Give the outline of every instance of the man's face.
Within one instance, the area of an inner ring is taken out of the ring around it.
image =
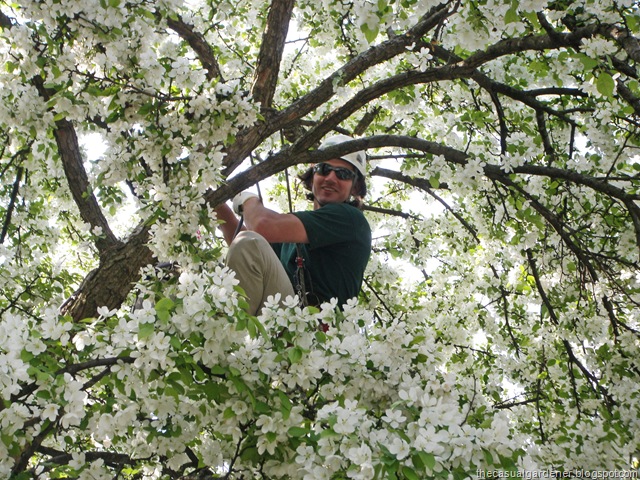
[[[325,177],[319,172],[314,173],[312,186],[312,190],[316,203],[316,207],[330,203],[342,203],[348,200],[354,188],[354,180],[350,179],[342,180],[337,177],[335,171],[329,171]],[[355,167],[349,163],[341,159],[333,159],[323,162],[335,167],[345,168],[355,173]]]

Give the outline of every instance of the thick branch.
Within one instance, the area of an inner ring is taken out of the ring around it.
[[[112,232],[101,210],[95,197],[91,191],[81,154],[75,130],[71,123],[66,120],[61,120],[56,123],[54,134],[64,169],[72,195],[81,215],[82,219],[94,229],[98,229],[103,233],[96,241],[96,245],[101,254],[111,247],[117,244],[118,240]],[[49,100],[51,92],[44,87],[42,78],[34,77],[32,82],[44,100]],[[0,25],[4,28],[12,28],[12,20],[0,12]]]
[[[305,116],[314,109],[325,103],[333,94],[336,86],[344,85],[357,77],[369,68],[405,52],[407,48],[417,42],[430,30],[446,19],[451,13],[446,3],[433,8],[423,16],[417,24],[406,32],[378,45],[374,45],[368,50],[355,57],[320,83],[319,86],[280,112],[270,117],[268,123],[261,123],[239,133],[235,144],[228,149],[225,161],[227,168],[225,174],[230,174],[249,154],[263,139],[294,121]],[[318,142],[324,134],[331,130],[337,123],[313,131],[312,135],[304,137],[300,146],[301,151],[307,149]]]
[[[624,202],[630,214],[634,227],[636,234],[636,242],[640,250],[640,208],[633,200],[629,200]]]
[[[635,96],[632,91],[628,88],[624,82],[619,79],[618,78],[617,82],[617,91],[624,100],[633,108],[636,115],[640,115],[640,99]]]
[[[640,62],[640,41],[635,37],[625,30],[620,29],[620,27],[616,25],[604,25],[601,33],[606,37],[616,41],[620,44],[630,58],[636,62]]]
[[[92,230],[97,229],[101,230],[101,235],[96,241],[96,245],[101,255],[108,249],[120,243],[113,233],[95,197],[91,191],[87,175],[85,171],[78,141],[74,127],[68,120],[64,119],[56,122],[54,134],[70,190],[83,220],[91,226]],[[52,92],[46,89],[41,77],[36,76],[31,80],[41,96],[45,101],[50,99]],[[3,14],[0,17],[0,25],[6,29],[12,26],[11,20]]]
[[[134,461],[129,455],[112,452],[88,451],[84,453],[86,462],[89,463],[99,459],[103,460],[108,465],[113,467],[133,464]],[[49,447],[40,446],[37,450],[40,453],[49,457],[48,462],[60,465],[66,465],[73,459],[72,455]]]
[[[195,52],[203,66],[207,71],[207,78],[211,80],[218,78],[222,78],[220,68],[214,54],[213,50],[201,33],[195,31],[193,25],[187,24],[178,15],[177,20],[167,16],[167,25],[179,35],[182,39],[186,41]]]
[[[108,358],[99,358],[76,364],[72,364],[55,372],[55,376],[59,376],[68,373],[74,375],[82,371],[102,366],[110,367],[119,363],[133,363],[134,358],[130,357],[112,357]],[[27,397],[37,390],[39,386],[37,383],[32,383],[24,386],[18,393],[11,395],[11,402],[15,402],[19,400]],[[94,382],[82,388],[85,390],[91,386]],[[104,375],[104,371],[99,374],[100,378]]]
[[[362,210],[370,211],[383,214],[385,215],[401,217],[402,218],[407,219],[411,218],[418,221],[419,217],[402,211],[378,207],[370,205],[364,205]]]
[[[268,15],[266,28],[263,34],[252,91],[254,101],[261,103],[262,108],[270,108],[272,104],[274,93],[277,85],[282,55],[295,0],[273,0]]]
[[[38,450],[43,442],[55,427],[55,423],[52,422],[38,433],[31,441],[31,442],[21,453],[17,459],[11,471],[10,479],[18,474],[24,472],[33,456],[34,452]]]
[[[65,303],[61,308],[62,314],[70,315],[75,321],[96,316],[98,307],[105,306],[111,309],[119,308],[134,284],[140,277],[140,269],[154,260],[153,254],[146,244],[148,240],[148,227],[140,227],[125,243],[120,243],[109,250],[108,254],[101,257],[100,265],[96,269],[89,273],[77,290]]]
[[[574,171],[553,167],[534,165],[522,165],[513,169],[513,173],[548,177],[561,179],[589,187],[597,191],[620,200],[625,203],[640,200],[640,194],[636,194],[628,193],[623,189],[601,180],[597,178],[588,176]],[[489,165],[486,168],[490,171],[502,170],[498,166]]]
[[[556,116],[570,124],[574,123],[570,118],[563,114],[554,110],[544,103],[537,100],[537,97],[543,95],[567,95],[584,97],[586,94],[576,89],[559,88],[537,89],[529,91],[524,91],[496,81],[492,79],[480,71],[476,70],[470,77],[479,85],[490,93],[499,93],[518,101],[532,108],[538,112],[542,111],[550,115]],[[453,63],[462,64],[463,59],[449,51],[438,45],[430,45],[434,56],[448,63]]]
[[[14,208],[15,208],[16,199],[19,191],[19,187],[22,177],[23,171],[23,167],[17,167],[16,171],[16,175],[12,189],[9,204],[6,211],[5,220],[3,223],[2,230],[0,233],[0,244],[3,244],[9,229]]]
[[[357,145],[362,149],[389,146],[393,146],[420,151],[438,156],[443,156],[446,161],[459,165],[465,165],[470,157],[466,153],[438,143],[412,137],[389,135],[378,135],[363,139],[359,139],[344,144],[350,146],[349,150]],[[577,184],[589,187],[599,192],[618,199],[625,203],[640,200],[640,195],[628,193],[623,189],[594,177],[588,176],[575,171],[552,167],[537,165],[524,165],[513,168],[513,173],[540,176],[565,180]],[[489,164],[484,167],[485,172],[493,178],[497,175],[507,175],[505,171],[499,166]]]
[[[11,18],[7,16],[1,11],[0,12],[0,27],[5,28],[10,28],[13,26],[13,22]]]
[[[545,153],[551,163],[556,157],[546,124],[544,113],[541,111],[536,111],[536,119],[538,127],[538,131],[541,137]]]
[[[517,90],[495,82],[477,70],[480,66],[500,57],[531,50],[545,50],[579,46],[580,40],[593,36],[598,30],[598,26],[594,24],[567,34],[531,36],[518,39],[507,39],[490,46],[486,50],[478,52],[462,60],[437,46],[429,44],[435,52],[448,59],[446,64],[421,72],[410,71],[378,82],[362,90],[340,108],[336,110],[314,129],[307,134],[312,141],[308,145],[320,139],[333,125],[337,125],[367,103],[391,91],[412,85],[464,78],[472,78],[482,86],[491,92],[506,93],[528,105],[558,116],[569,123],[573,123],[569,118],[554,111],[544,104]],[[301,141],[308,142],[306,138]]]
[[[503,172],[492,170],[488,177],[496,180],[504,185],[509,187],[518,192],[526,198],[534,209],[549,223],[567,246],[587,269],[591,277],[592,281],[597,282],[599,277],[596,270],[589,260],[586,253],[577,245],[573,241],[561,221],[556,214],[543,205],[535,198],[514,182]]]
[[[75,129],[69,120],[63,119],[56,122],[56,127],[53,132],[69,187],[82,219],[91,226],[92,231],[98,230],[102,233],[95,242],[101,256],[110,248],[116,246],[119,242],[113,233],[91,189],[85,169]],[[48,101],[53,92],[45,88],[41,77],[34,77],[32,81],[43,100]]]
[[[611,197],[619,199],[626,205],[632,219],[638,241],[640,242],[640,208],[634,203],[639,199],[637,194],[631,194],[620,188],[598,179],[575,172],[558,168],[534,165],[523,165],[513,169],[514,174],[535,175],[564,180],[576,184],[585,186]],[[361,149],[386,146],[394,146],[411,149],[442,156],[449,162],[460,165],[466,165],[468,157],[466,153],[435,143],[411,137],[384,135],[348,142],[349,145],[362,145]],[[485,165],[483,169],[488,178],[494,179],[505,185],[516,189],[526,196],[533,206],[554,228],[578,258],[587,266],[594,281],[598,278],[596,271],[590,264],[584,253],[576,246],[562,226],[562,222],[550,211],[534,198],[515,184],[501,167],[494,165]]]
[[[591,37],[597,33],[600,27],[596,22],[569,33],[552,35],[548,34],[535,36],[533,35],[520,38],[510,38],[502,40],[486,48],[485,50],[476,52],[465,59],[464,63],[473,68],[476,68],[493,60],[508,54],[526,51],[540,51],[556,49],[563,47],[571,47],[578,48],[582,39]]]
[[[381,110],[381,107],[376,107],[365,113],[365,114],[358,123],[354,129],[353,134],[355,136],[360,136],[364,134],[367,129],[375,119]]]
[[[102,256],[107,249],[115,246],[120,243],[111,230],[105,217],[91,189],[84,166],[77,137],[74,128],[68,120],[59,120],[54,134],[70,190],[83,220],[91,226],[92,230],[97,229],[101,230],[102,234],[96,241],[96,245]]]

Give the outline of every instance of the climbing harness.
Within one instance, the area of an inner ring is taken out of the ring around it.
[[[305,272],[305,260],[303,255],[302,246],[299,242],[295,244],[296,250],[296,271],[294,275],[294,290],[300,300],[300,305],[302,308],[309,306],[309,296],[313,295],[312,287],[308,292],[306,287]],[[288,169],[285,169],[285,176],[287,191],[289,211],[290,213],[293,211],[291,190]]]

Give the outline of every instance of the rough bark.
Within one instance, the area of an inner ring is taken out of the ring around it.
[[[96,316],[98,307],[105,306],[111,309],[119,307],[132,289],[133,285],[140,277],[140,269],[154,261],[153,254],[146,244],[148,240],[148,228],[141,227],[125,242],[117,245],[106,252],[101,257],[99,266],[89,273],[77,290],[65,303],[61,309],[62,314],[71,316],[75,321]]]
[[[268,15],[266,28],[263,35],[252,90],[254,101],[261,103],[262,109],[271,107],[277,84],[282,56],[294,5],[294,0],[273,0]]]

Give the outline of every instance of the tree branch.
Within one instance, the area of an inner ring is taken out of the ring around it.
[[[86,172],[84,168],[77,137],[74,128],[68,120],[58,120],[54,134],[70,190],[83,220],[91,226],[92,230],[99,229],[102,233],[95,242],[100,254],[104,255],[106,251],[119,245],[120,243],[113,233],[91,189]]]
[[[88,451],[84,453],[86,461],[89,463],[99,459],[104,460],[105,464],[113,467],[115,466],[130,465],[135,462],[129,455],[112,452]],[[49,447],[41,446],[36,450],[40,453],[49,457],[48,462],[60,465],[66,465],[73,459],[72,455]]]
[[[604,25],[601,31],[602,35],[617,42],[625,51],[629,56],[632,59],[636,62],[640,62],[640,41],[626,30],[622,30],[618,25]]]
[[[223,81],[220,68],[215,56],[213,50],[201,33],[195,31],[193,26],[184,22],[179,15],[176,20],[168,16],[167,19],[167,25],[179,35],[184,40],[185,40],[194,51],[207,72],[207,79],[212,80],[218,78]]]
[[[134,284],[140,277],[140,269],[144,266],[150,264],[154,258],[153,254],[147,245],[149,232],[148,227],[143,225],[134,232],[125,243],[119,244],[110,250],[108,255],[102,256],[99,266],[87,275],[76,291],[61,307],[61,314],[69,315],[76,321],[96,316],[98,307],[105,306],[110,309],[119,308]]]
[[[545,119],[544,112],[537,110],[536,113],[536,118],[538,129],[538,133],[540,134],[542,141],[544,150],[548,160],[547,164],[551,163],[555,163],[554,161],[556,157],[554,148],[551,142],[547,128]]]
[[[94,229],[99,229],[102,233],[95,243],[102,256],[110,248],[119,244],[100,208],[99,204],[91,191],[86,172],[83,165],[83,161],[74,127],[67,119],[56,121],[56,127],[53,132],[58,148],[70,190],[83,220]],[[43,79],[36,75],[31,81],[42,98],[47,102],[51,97],[51,91],[45,88]],[[13,25],[11,19],[0,13],[0,26],[10,29]]]
[[[640,99],[635,96],[632,92],[621,79],[618,79],[616,83],[617,85],[617,91],[624,100],[633,108],[636,115],[640,115]]]
[[[291,122],[303,117],[313,110],[321,105],[334,95],[335,87],[347,84],[369,68],[405,52],[407,48],[417,42],[430,30],[446,19],[452,12],[448,7],[448,3],[443,3],[433,8],[428,12],[410,29],[406,33],[374,46],[352,59],[321,82],[319,86],[293,103],[285,109],[270,117],[268,123],[262,123],[238,133],[235,144],[229,147],[227,151],[225,176],[230,174],[264,138],[281,129]],[[323,136],[340,122],[336,122],[330,125],[324,124],[321,129],[314,129],[312,134],[304,136],[299,142],[300,150],[307,150],[313,145],[318,143]]]
[[[82,371],[102,366],[110,367],[119,363],[133,363],[134,359],[131,357],[113,357],[109,358],[96,359],[85,362],[70,365],[55,372],[54,376],[59,376],[68,373],[74,375]],[[22,388],[19,393],[14,394],[10,397],[12,402],[17,402],[19,399],[28,397],[31,394],[36,391],[39,385],[35,383],[31,383]],[[89,381],[83,388],[83,390],[92,386],[95,382]],[[101,378],[105,375],[104,369],[98,376]]]
[[[12,191],[10,195],[9,203],[6,210],[5,220],[3,223],[2,230],[0,233],[0,244],[4,244],[4,242],[10,226],[12,216],[19,190],[19,186],[22,178],[23,169],[20,165],[16,169],[16,176],[13,184]]]
[[[587,95],[577,89],[558,88],[536,89],[529,91],[523,91],[495,81],[480,71],[476,71],[469,77],[490,93],[499,93],[513,99],[521,102],[537,111],[542,111],[550,115],[557,116],[571,125],[575,122],[562,113],[554,110],[544,103],[539,101],[536,97],[543,95],[568,95],[584,97]],[[436,44],[429,44],[434,56],[444,61],[448,64],[453,63],[461,64],[464,60],[451,52]]]
[[[252,88],[253,100],[260,103],[263,109],[271,107],[277,83],[284,46],[294,5],[294,0],[272,0],[267,19],[267,23],[263,35]]]
[[[598,31],[599,25],[593,24],[567,34],[531,36],[517,39],[507,39],[490,46],[485,50],[477,52],[465,59],[454,56],[437,45],[427,44],[435,52],[448,59],[446,64],[423,72],[409,71],[378,82],[360,91],[350,100],[330,114],[315,129],[311,129],[304,140],[308,147],[318,140],[335,125],[340,123],[365,104],[393,90],[412,85],[464,78],[471,78],[491,92],[507,93],[526,104],[560,117],[568,123],[573,123],[570,119],[518,90],[499,84],[476,70],[482,65],[499,57],[531,50],[544,50],[579,46],[581,40],[592,36]]]
[[[416,187],[426,192],[430,195],[437,201],[460,222],[476,241],[479,241],[476,230],[457,212],[446,202],[438,195],[433,190],[428,180],[419,178],[410,177],[398,172],[386,169],[377,166],[371,173],[371,176],[378,176],[391,179],[397,181]]]
[[[13,20],[9,17],[5,15],[1,10],[0,13],[0,27],[3,28],[11,28],[13,25]]]

